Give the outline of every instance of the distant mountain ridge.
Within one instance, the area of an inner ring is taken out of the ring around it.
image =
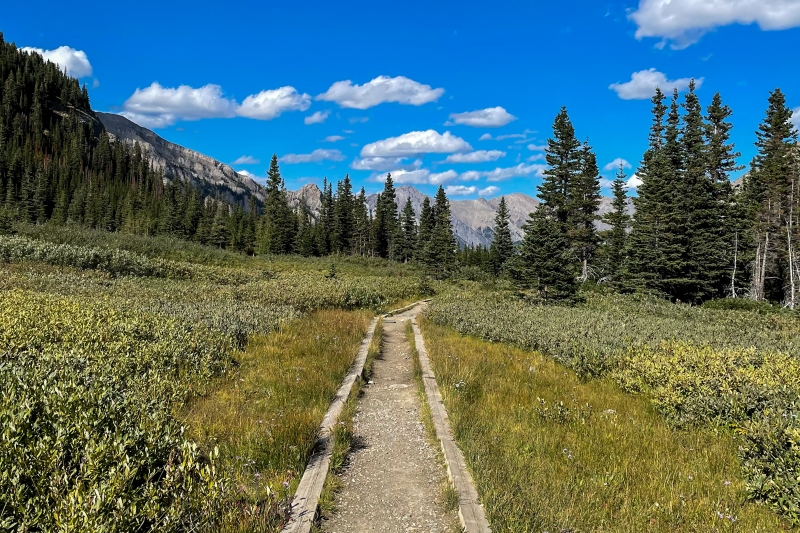
[[[263,187],[248,176],[238,173],[229,165],[166,140],[155,133],[134,123],[121,115],[96,112],[97,117],[109,134],[131,145],[137,142],[146,150],[148,157],[155,168],[163,171],[166,180],[178,179],[191,183],[207,195],[220,195],[230,202],[246,205],[251,195],[263,202],[266,198],[266,191]],[[490,247],[494,234],[494,221],[500,197],[490,199],[460,200],[450,199],[453,230],[457,239],[462,245]],[[524,237],[522,228],[531,213],[537,209],[540,203],[537,199],[522,193],[512,193],[505,196],[510,218],[512,238],[516,243]],[[290,206],[297,208],[304,203],[315,217],[319,213],[322,201],[322,192],[316,184],[308,184],[296,191],[286,191]],[[400,211],[410,197],[418,221],[423,201],[426,195],[414,187],[408,185],[396,187],[396,202]],[[598,213],[601,215],[611,210],[611,198],[602,197]],[[367,199],[368,208],[375,210],[378,194],[372,194]],[[605,229],[605,224],[597,223],[598,229]],[[629,211],[633,207],[629,201]]]

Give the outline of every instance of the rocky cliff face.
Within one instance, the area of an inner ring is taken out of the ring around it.
[[[96,115],[108,132],[116,138],[130,144],[137,142],[145,149],[151,162],[156,169],[161,170],[167,180],[178,179],[190,182],[205,194],[214,195],[220,194],[230,202],[247,204],[251,194],[263,202],[266,197],[263,187],[248,177],[238,174],[231,167],[212,158],[167,141],[148,129],[141,127],[121,115],[97,112]]]

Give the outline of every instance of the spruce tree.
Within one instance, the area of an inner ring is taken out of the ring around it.
[[[292,213],[286,197],[284,182],[280,172],[277,155],[273,155],[268,172],[265,190],[267,197],[265,202],[263,219],[262,220],[259,250],[263,253],[276,254],[282,254],[291,252],[294,239]]]
[[[415,251],[415,259],[423,263],[427,263],[427,245],[430,241],[435,223],[434,213],[430,201],[430,197],[424,196],[420,214],[420,220],[418,232],[417,247]]]
[[[338,182],[334,208],[334,226],[333,230],[334,252],[342,254],[349,254],[352,250],[355,228],[354,215],[354,198],[352,192],[352,185],[348,174],[343,180]]]
[[[602,216],[602,221],[611,227],[602,233],[602,238],[604,243],[602,248],[606,267],[606,275],[617,287],[621,280],[624,270],[626,251],[627,232],[631,218],[628,212],[628,200],[625,187],[627,177],[621,164],[612,185],[612,210]]]
[[[729,120],[733,112],[727,105],[723,105],[720,94],[716,93],[707,109],[705,128],[707,167],[707,174],[712,184],[712,193],[713,197],[712,208],[716,212],[710,217],[717,222],[713,226],[721,260],[719,270],[714,281],[715,290],[717,294],[737,297],[738,274],[743,270],[744,247],[739,244],[743,241],[744,230],[743,217],[734,197],[730,179],[731,173],[744,169],[736,161],[741,155],[730,140],[730,132],[733,127]]]
[[[569,302],[575,299],[578,288],[575,269],[570,266],[575,264],[569,240],[563,230],[563,223],[559,222],[557,214],[548,204],[541,204],[523,227],[524,236],[519,249],[519,265],[517,273],[522,288],[533,289],[543,302]]]
[[[569,227],[568,234],[571,244],[580,262],[580,281],[586,281],[589,277],[589,265],[599,244],[599,237],[594,223],[597,217],[596,213],[599,206],[600,196],[599,170],[597,164],[596,155],[586,141],[580,152],[580,163],[579,172],[573,176],[568,188],[567,210],[569,214],[568,223]]]
[[[387,174],[384,189],[379,196],[377,202],[373,227],[373,242],[375,253],[379,257],[386,258],[390,258],[393,249],[392,245],[397,232],[398,223],[396,197],[391,174]]]
[[[538,187],[538,196],[542,202],[548,205],[553,214],[560,223],[566,223],[569,217],[570,186],[581,171],[581,145],[575,135],[575,131],[565,107],[562,107],[553,124],[553,137],[548,140],[545,155],[549,168],[544,171],[544,180]]]
[[[495,226],[493,240],[489,254],[489,264],[491,271],[494,275],[499,276],[504,273],[508,262],[513,259],[515,252],[509,225],[509,214],[506,203],[505,198],[501,197],[495,217]]]
[[[455,266],[455,260],[458,247],[452,228],[450,206],[444,188],[440,185],[436,195],[433,210],[434,223],[430,239],[426,245],[425,262],[431,272],[437,277],[446,277],[451,274]]]
[[[413,258],[415,250],[417,246],[417,227],[416,218],[411,201],[409,196],[404,206],[401,216],[402,235],[400,240],[401,244],[398,249],[396,260],[400,262],[407,262]]]

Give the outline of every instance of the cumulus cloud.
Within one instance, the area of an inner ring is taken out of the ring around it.
[[[632,168],[632,165],[626,160],[622,158],[617,158],[604,166],[603,169],[605,171],[610,171],[619,169],[620,167],[628,169]]]
[[[341,161],[345,159],[345,156],[339,150],[317,149],[308,154],[287,154],[280,158],[281,162],[287,164],[309,163],[316,162],[321,162],[326,160],[335,161]]]
[[[253,179],[257,176],[256,175],[247,170],[239,170],[238,169],[237,174]]]
[[[662,38],[661,46],[670,41],[672,49],[681,49],[695,43],[706,33],[716,28],[733,24],[749,25],[755,23],[763,30],[782,30],[800,26],[800,2],[793,0],[641,0],[637,9],[629,14],[629,18],[637,25],[636,38],[655,37]]]
[[[363,147],[361,151],[361,157],[411,157],[416,155],[432,153],[450,153],[471,151],[472,147],[464,140],[447,132],[440,134],[434,130],[415,131],[369,144]]]
[[[409,170],[406,166],[401,166],[406,157],[368,157],[366,158],[357,158],[351,163],[350,167],[355,170],[389,171],[390,170],[400,168],[404,170]],[[411,168],[418,168],[422,165],[420,161],[419,164],[412,165]]]
[[[444,162],[447,163],[477,163],[495,161],[502,157],[506,156],[506,152],[495,150],[485,151],[487,150],[480,150],[461,154],[452,154],[447,157]]]
[[[445,189],[446,194],[450,196],[463,196],[475,194],[477,191],[477,187],[473,186],[455,185],[447,186]]]
[[[231,163],[232,165],[253,164],[259,164],[260,160],[252,156],[248,155],[241,156]]]
[[[92,67],[85,52],[66,46],[62,46],[52,50],[44,50],[39,48],[29,47],[20,48],[24,52],[35,53],[41,55],[46,61],[50,61],[58,66],[62,71],[66,69],[67,74],[76,78],[82,78],[92,76]]]
[[[492,196],[496,194],[500,191],[499,187],[493,186],[489,186],[485,188],[478,191],[479,196]]]
[[[798,107],[793,110],[792,122],[796,128],[800,129],[800,107]]]
[[[543,176],[542,172],[548,167],[546,165],[538,164],[529,164],[521,163],[515,166],[502,168],[500,167],[490,171],[468,171],[463,173],[458,177],[463,181],[474,181],[485,177],[489,182],[497,182],[516,177],[522,177],[531,175],[535,175],[539,177]]]
[[[458,178],[457,172],[450,170],[439,173],[433,173],[426,169],[416,168],[418,169],[397,169],[390,172],[394,183],[406,185],[440,185]],[[376,178],[380,181],[385,181],[387,174],[382,174]]]
[[[643,183],[641,179],[635,174],[629,178],[626,182],[625,188],[629,190],[632,190],[637,188]]]
[[[327,119],[330,114],[330,111],[326,111],[322,112],[318,111],[311,115],[304,118],[304,123],[307,125],[322,123]]]
[[[531,151],[544,151],[546,150],[548,146],[547,144],[539,145],[534,144],[530,144],[526,147]]]
[[[492,135],[488,133],[486,133],[480,136],[479,141],[492,140]]]
[[[248,96],[240,106],[234,99],[224,97],[222,89],[219,85],[209,84],[199,88],[182,85],[176,88],[164,87],[155,82],[144,89],[137,88],[132,96],[124,102],[121,114],[136,123],[145,127],[158,128],[169,126],[180,120],[198,120],[206,118],[228,118],[239,116],[262,120],[270,120],[287,111],[305,111],[310,105],[311,96],[299,93],[292,87],[283,87],[278,89],[263,91],[255,95]]]
[[[293,87],[289,86],[285,86],[277,89],[261,91],[259,94],[247,96],[237,111],[237,115],[260,120],[270,120],[280,116],[283,112],[292,111],[304,111],[309,108],[311,101],[310,95],[300,93]]]
[[[327,137],[322,141],[325,142],[329,142],[334,143],[345,139],[345,137],[338,135],[332,135]]]
[[[147,117],[152,122],[162,122],[166,125],[170,125],[179,119],[190,120],[218,117],[235,117],[237,107],[236,102],[223,96],[222,88],[218,85],[209,84],[199,88],[194,88],[184,85],[174,88],[162,87],[159,83],[155,82],[145,89],[137,88],[132,96],[123,103],[123,115],[136,122],[133,117]]]
[[[324,93],[317,96],[317,100],[336,102],[340,107],[364,110],[388,102],[394,102],[402,104],[418,106],[435,101],[444,93],[444,89],[440,88],[434,89],[428,85],[422,84],[403,76],[394,77],[380,76],[362,85],[356,85],[350,80],[336,82]]]
[[[658,71],[654,68],[633,73],[630,81],[623,83],[614,83],[609,86],[609,89],[614,90],[621,99],[625,100],[644,99],[648,99],[652,98],[657,87],[661,89],[663,93],[670,93],[675,89],[681,91],[687,89],[691,81],[691,78],[681,78],[674,80],[668,80],[665,74]],[[694,81],[698,88],[702,85],[704,78],[699,78]]]
[[[502,107],[497,107],[468,112],[451,114],[450,118],[454,124],[465,125],[475,127],[503,127],[517,118],[510,114]]]

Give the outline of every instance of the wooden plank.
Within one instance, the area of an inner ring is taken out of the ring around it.
[[[467,468],[463,454],[454,441],[447,414],[434,374],[432,370],[422,335],[415,318],[411,319],[427,401],[430,408],[437,437],[441,444],[448,472],[449,477],[458,496],[459,502],[459,517],[463,528],[466,533],[490,533],[491,529],[480,501],[472,478]]]
[[[332,450],[332,431],[350,394],[352,387],[358,376],[362,374],[378,320],[377,316],[372,320],[367,334],[362,342],[354,363],[349,372],[343,381],[321,423],[314,453],[308,463],[292,501],[289,523],[283,528],[282,533],[309,533],[315,516],[319,500],[329,468]]]

